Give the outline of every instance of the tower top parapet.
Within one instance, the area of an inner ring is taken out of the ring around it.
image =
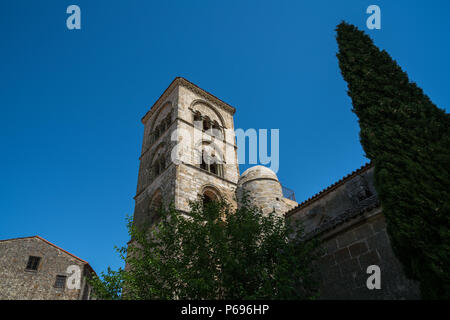
[[[152,106],[148,112],[144,116],[141,120],[144,125],[150,117],[157,108],[157,106],[166,100],[166,99],[175,88],[179,86],[183,86],[189,89],[205,99],[215,104],[226,111],[234,115],[236,110],[234,107],[223,101],[207,91],[199,87],[195,84],[182,77],[176,77],[171,83],[168,87]]]

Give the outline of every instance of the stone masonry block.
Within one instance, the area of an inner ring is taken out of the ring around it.
[[[332,254],[330,255],[326,255],[319,260],[319,265],[325,269],[336,264],[334,255]]]
[[[361,271],[361,268],[358,259],[354,258],[352,258],[352,259],[344,261],[343,262],[339,264],[340,269],[342,274],[352,274],[352,273]]]
[[[334,265],[329,267],[321,273],[322,277],[322,282],[325,284],[334,283],[340,280],[341,274],[340,269],[338,265]]]
[[[381,231],[382,230],[386,228],[386,224],[384,219],[379,218],[379,219],[374,220],[371,224],[374,231],[375,232]]]
[[[349,245],[349,250],[352,257],[356,257],[366,252],[367,252],[368,249],[366,244],[363,240],[362,242],[358,242],[353,244],[350,246]]]
[[[332,254],[336,252],[338,248],[337,245],[336,239],[333,238],[326,242],[325,247],[328,254]]]
[[[357,240],[361,240],[369,237],[373,235],[374,233],[370,225],[371,224],[365,224],[363,225],[354,230],[354,233]]]
[[[335,253],[335,259],[338,264],[346,260],[350,259],[350,255],[349,251],[347,247],[344,248],[339,250]]]
[[[355,242],[355,237],[352,231],[348,231],[338,236],[337,239],[338,247],[341,248],[345,247],[352,243],[354,240]]]
[[[387,234],[384,230],[377,233],[371,237],[367,239],[367,243],[370,249],[372,250],[377,248],[389,246],[389,239]]]
[[[376,251],[374,250],[373,250],[358,257],[361,266],[363,270],[366,270],[368,266],[373,265],[378,265],[380,264],[380,260]]]
[[[362,269],[361,267],[360,271],[357,272],[355,276],[355,284],[357,288],[363,288],[367,289],[366,283],[367,281],[367,279],[370,275],[366,273],[366,269]]]

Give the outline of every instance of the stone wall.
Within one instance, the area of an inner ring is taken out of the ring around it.
[[[393,253],[388,235],[386,231],[386,224],[373,182],[373,166],[366,165],[298,206],[286,214],[288,220],[302,220],[307,238],[316,237],[323,241],[325,253],[317,263],[317,275],[321,280],[320,299],[420,299],[419,283],[410,280],[405,277],[400,263]],[[371,274],[367,274],[367,268],[370,264],[380,266],[381,276],[381,289],[368,290],[366,283],[368,278]]]
[[[149,210],[152,204],[152,200],[158,192],[162,197],[162,204],[167,205],[175,198],[175,183],[176,169],[175,165],[171,160],[170,153],[176,142],[171,141],[171,134],[177,125],[177,109],[173,107],[178,104],[178,88],[173,88],[167,95],[164,100],[159,101],[150,115],[143,119],[144,131],[141,154],[139,158],[140,163],[139,167],[136,194],[134,198],[135,200],[134,220],[137,226],[150,222],[152,215],[156,214],[155,210]],[[170,114],[171,116],[171,122],[168,128],[155,140],[152,136],[153,129],[165,118]],[[163,156],[165,160],[165,168],[157,177],[153,171],[153,166],[156,160],[160,159],[159,155]]]
[[[58,249],[37,237],[22,238],[0,241],[0,300],[12,299],[17,300],[29,300],[34,299],[41,300],[74,300],[83,298],[83,291],[86,285],[85,277],[82,277],[81,285],[80,289],[67,289],[67,283],[65,288],[55,288],[56,275],[65,275],[69,277],[71,275],[66,273],[68,267],[72,265],[76,265],[80,267],[82,275],[87,275],[91,272],[87,268],[86,264],[68,254],[63,251]],[[26,270],[26,268],[29,256],[42,257],[37,271]]]
[[[215,189],[222,199],[226,200],[230,204],[232,208],[236,208],[236,203],[235,194],[236,184],[231,181],[224,179],[194,166],[180,165],[177,172],[176,205],[177,209],[184,211],[190,211],[189,201],[193,201],[198,200],[205,188],[211,188]]]
[[[320,259],[317,265],[321,280],[320,299],[420,299],[420,293],[417,283],[409,280],[404,276],[401,265],[392,250],[386,228],[385,220],[380,207],[356,219],[341,226],[337,229],[325,234],[321,237],[324,241],[325,254]],[[381,289],[368,289],[366,283],[369,275],[366,268],[371,265],[376,265],[380,267],[381,277]]]
[[[175,187],[176,166],[174,164],[170,164],[160,175],[153,180],[153,183],[149,183],[135,198],[134,220],[137,226],[139,226],[149,222],[150,220],[156,212],[152,212],[150,209],[154,195],[158,193],[162,195],[162,205],[167,206],[174,199]]]

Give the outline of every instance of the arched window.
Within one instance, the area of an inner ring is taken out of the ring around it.
[[[157,146],[156,151],[151,162],[151,167],[152,177],[153,179],[160,175],[166,168],[167,167],[167,163],[165,153],[166,148],[164,144],[165,143],[160,143],[158,147]]]
[[[156,110],[150,124],[150,134],[153,135],[152,143],[155,143],[159,137],[163,135],[169,127],[171,123],[172,107],[172,102],[168,101]]]
[[[211,143],[207,145],[203,145],[201,151],[200,168],[214,174],[222,177],[224,176],[223,167],[223,158],[217,148],[214,144]]]
[[[222,139],[223,137],[222,129],[217,121],[213,121],[212,126],[212,132],[213,136],[217,137],[218,138]]]
[[[203,189],[202,196],[202,202],[204,206],[213,201],[220,201],[221,197],[219,193],[215,188],[211,187],[208,186]]]
[[[165,119],[165,125],[167,129],[170,127],[171,123],[171,113],[169,113]]]
[[[149,136],[149,143],[152,144],[153,144],[154,140],[155,140],[154,133],[150,133]]]
[[[153,132],[150,133],[151,139],[151,143],[153,143],[168,129],[169,129],[171,122],[171,113],[168,114],[170,115],[168,115],[154,128]]]
[[[203,196],[203,206],[205,206],[213,201],[213,199],[209,196],[205,194]]]
[[[149,223],[152,225],[160,221],[161,217],[160,215],[160,211],[162,208],[162,198],[160,190],[156,191],[151,200],[149,206],[148,214],[149,218]]]
[[[156,177],[160,175],[164,170],[166,168],[165,164],[165,160],[161,155],[161,157],[154,161],[153,169],[154,175],[154,177]]]
[[[211,163],[210,166],[210,170],[208,170],[212,173],[217,175],[218,173],[218,164],[216,163]]]
[[[211,128],[211,119],[210,121],[209,117],[205,116],[203,122],[203,130],[207,131],[208,130]]]
[[[194,111],[193,120],[194,126],[201,127],[202,127],[202,117],[200,112],[198,111]]]
[[[208,170],[208,165],[205,159],[207,158],[207,156],[205,152],[206,151],[202,151],[201,161],[200,166],[200,168],[204,170]]]
[[[213,119],[206,115],[202,115],[199,110],[192,110],[193,114],[193,123],[195,127],[201,129],[211,135],[220,139],[223,139],[224,135],[223,133],[223,129],[217,120]]]

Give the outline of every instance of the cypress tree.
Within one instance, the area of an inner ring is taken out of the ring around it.
[[[422,297],[426,299],[449,299],[449,254],[450,250],[449,211],[450,187],[449,178],[450,158],[449,154],[450,138],[449,131],[450,117],[444,110],[436,107],[417,85],[409,80],[407,75],[389,55],[386,51],[378,49],[367,35],[352,25],[343,22],[337,26],[338,58],[342,75],[348,86],[348,95],[352,98],[353,112],[357,115],[360,127],[360,140],[366,155],[375,165],[375,187],[379,196],[387,224],[387,229],[395,255],[401,261],[406,275],[410,278],[419,281]]]

